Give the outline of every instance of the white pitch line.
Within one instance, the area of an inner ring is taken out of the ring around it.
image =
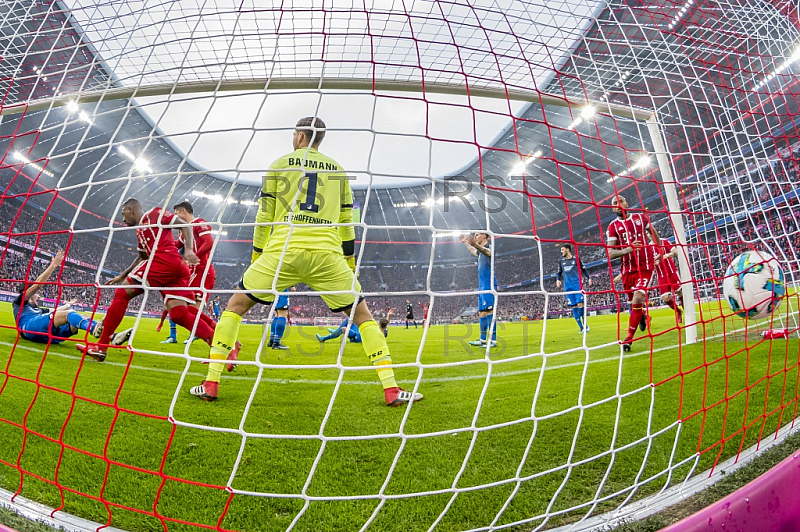
[[[308,384],[335,385],[338,380],[310,379],[283,379],[262,377],[261,381],[269,383],[282,384]],[[162,368],[133,365],[106,361],[101,364],[124,368],[128,367],[138,370],[180,375],[184,373],[183,371]],[[420,382],[425,383],[441,383],[485,379],[487,375],[469,375],[446,377],[423,378]],[[540,368],[526,369],[492,373],[492,377],[507,377],[541,372]],[[666,346],[650,351],[646,351],[625,355],[625,358],[633,358],[673,349],[678,346]],[[561,365],[548,366],[546,370],[556,370],[585,365],[585,360]],[[376,380],[360,381],[344,380],[342,384],[355,385],[376,385]],[[620,357],[616,356],[589,361],[588,364],[594,364],[618,361]],[[80,356],[71,355],[51,351],[47,354],[73,360],[80,360]],[[254,377],[233,375],[225,376],[225,380],[254,380]],[[21,344],[16,344],[17,349],[23,349],[42,353],[41,350]],[[414,384],[417,379],[398,379],[398,383],[409,384]],[[207,374],[195,372],[187,372],[186,375],[204,378]],[[0,341],[0,345],[12,347],[15,344]]]

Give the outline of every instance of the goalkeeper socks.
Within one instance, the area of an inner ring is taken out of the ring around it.
[[[220,381],[222,371],[225,365],[224,363],[236,343],[241,322],[242,317],[231,311],[226,310],[222,313],[221,317],[214,330],[210,353],[211,363],[210,363],[206,379],[207,381],[216,382]]]
[[[274,342],[279,342],[283,337],[285,331],[287,320],[285,317],[274,317],[271,326],[271,340]]]
[[[572,313],[574,317],[574,318],[581,329],[583,329],[582,316],[583,318],[583,309],[577,306],[572,308]]]
[[[104,326],[100,337],[97,343],[104,344],[109,344],[111,336],[115,333],[123,318],[129,302],[131,298],[125,289],[119,288],[115,290],[113,299],[107,311],[104,321]]]
[[[631,309],[629,321],[628,333],[627,340],[631,340],[634,336],[637,328],[642,319],[643,313],[643,308],[642,304],[631,304],[630,309]]]
[[[184,305],[179,305],[169,309],[169,314],[170,320],[191,332],[192,329],[195,325],[195,320],[197,323],[194,335],[208,343],[211,341],[214,334],[214,329],[209,327],[203,320],[197,320],[198,313],[195,307]]]
[[[382,385],[384,389],[397,387],[393,370],[391,366],[391,358],[385,338],[378,325],[374,320],[370,320],[361,324],[360,329],[364,350],[370,361],[375,368]]]
[[[93,326],[93,321],[88,318],[84,318],[81,314],[76,311],[70,310],[67,315],[67,321],[69,325],[80,330],[88,330]]]
[[[486,338],[487,329],[488,327],[487,316],[481,316],[479,319],[480,335],[480,340],[485,342]]]
[[[170,333],[169,337],[173,339],[177,340],[177,326],[176,322],[171,319],[170,317],[169,322],[170,329]]]

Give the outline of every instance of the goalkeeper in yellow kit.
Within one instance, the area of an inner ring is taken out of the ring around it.
[[[293,137],[293,151],[274,162],[264,178],[257,220],[257,225],[254,230],[252,263],[239,283],[240,292],[234,293],[216,326],[212,344],[208,374],[202,384],[191,389],[191,394],[208,401],[217,400],[220,377],[227,358],[236,343],[242,316],[256,304],[270,305],[275,300],[275,294],[302,282],[318,292],[334,292],[320,296],[332,311],[350,314],[352,306],[356,304],[353,319],[360,331],[365,352],[373,365],[384,388],[386,405],[396,406],[419,400],[424,396],[406,391],[397,386],[385,337],[363,300],[357,296],[361,287],[355,275],[355,232],[353,227],[332,225],[352,223],[353,195],[345,171],[333,160],[317,151],[325,135],[325,125],[322,120],[308,117],[298,121]]]

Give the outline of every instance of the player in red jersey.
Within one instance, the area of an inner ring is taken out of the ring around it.
[[[677,257],[678,250],[669,240],[661,240],[662,250],[661,261],[656,267],[656,271],[658,279],[658,286],[662,301],[675,311],[678,323],[682,321],[682,298],[680,290],[681,282],[677,267],[673,259]]]
[[[214,330],[197,317],[197,309],[191,306],[193,302],[192,292],[187,289],[190,274],[186,263],[197,265],[198,259],[192,250],[193,238],[191,227],[181,228],[187,246],[183,258],[179,253],[169,225],[181,222],[174,214],[157,207],[144,213],[139,201],[132,198],[124,202],[122,210],[123,220],[128,227],[136,227],[138,256],[124,272],[107,282],[122,285],[114,292],[114,297],[105,317],[103,330],[98,343],[76,344],[78,350],[101,362],[105,360],[109,341],[124,317],[129,301],[144,292],[143,288],[148,286],[165,287],[160,291],[171,319],[190,331],[197,319],[196,335],[210,344]]]
[[[428,317],[429,305],[424,305],[423,303],[419,302],[418,301],[418,305],[422,308],[423,316],[423,324],[426,328],[428,325],[428,321],[427,323]]]
[[[649,323],[649,317],[643,313],[643,307],[653,271],[660,260],[654,250],[660,246],[660,240],[646,215],[641,213],[627,213],[628,203],[622,195],[616,195],[612,200],[612,209],[618,218],[610,223],[607,232],[607,242],[610,260],[621,258],[620,270],[624,290],[628,299],[630,307],[629,327],[626,337],[622,342],[623,349],[629,352],[637,326],[644,330]],[[648,243],[652,239],[653,244]]]
[[[214,321],[201,310],[208,296],[208,290],[212,290],[215,285],[216,275],[213,266],[210,262],[210,255],[213,245],[212,229],[203,218],[194,218],[193,208],[190,202],[184,201],[173,206],[174,213],[183,223],[192,224],[193,244],[193,251],[200,261],[195,265],[189,265],[190,277],[188,286],[197,289],[194,293],[194,306],[200,310],[199,315],[210,327],[214,327]],[[170,336],[160,343],[177,343],[177,334],[175,321],[170,320]],[[178,236],[178,249],[185,248],[185,244],[182,231]],[[167,315],[166,308],[161,317],[161,321],[156,329],[158,333]],[[183,343],[189,343],[189,338]],[[196,335],[194,339],[199,339]]]

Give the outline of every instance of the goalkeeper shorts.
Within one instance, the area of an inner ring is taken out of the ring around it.
[[[253,301],[264,304],[272,304],[275,298],[272,290],[280,292],[299,283],[304,283],[318,293],[333,312],[340,312],[348,309],[360,299],[361,286],[353,271],[349,268],[343,255],[328,251],[291,250],[287,249],[281,264],[281,252],[265,252],[246,270],[239,285]]]

